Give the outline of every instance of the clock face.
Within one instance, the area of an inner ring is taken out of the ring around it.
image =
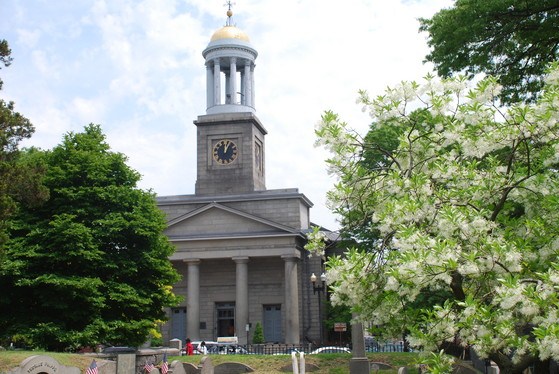
[[[238,149],[236,144],[232,141],[228,139],[223,139],[216,142],[213,148],[213,158],[218,164],[225,165],[232,163],[237,158],[238,154]]]

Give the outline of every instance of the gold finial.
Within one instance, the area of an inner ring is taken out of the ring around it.
[[[227,26],[232,26],[232,21],[231,19],[233,14],[232,9],[231,9],[234,4],[235,6],[235,3],[233,3],[229,0],[224,4],[224,6],[228,6],[227,15],[226,27]]]

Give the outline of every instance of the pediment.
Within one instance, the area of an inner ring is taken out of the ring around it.
[[[296,230],[281,224],[276,223],[230,207],[214,202],[195,210],[179,216],[169,221],[165,234],[170,238],[201,238],[234,236],[235,237],[262,235],[297,234]]]

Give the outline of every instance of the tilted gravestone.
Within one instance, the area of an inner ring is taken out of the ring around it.
[[[383,370],[391,370],[394,368],[391,366],[383,362],[370,362],[370,370],[373,372],[377,372]]]
[[[81,374],[80,368],[62,365],[58,361],[51,357],[47,356],[35,355],[37,356],[31,356],[22,361],[19,367],[15,368],[8,372],[8,374]]]

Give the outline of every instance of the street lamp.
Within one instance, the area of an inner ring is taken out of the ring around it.
[[[324,272],[320,276],[321,285],[316,285],[317,281],[317,277],[313,272],[310,278],[313,288],[313,294],[318,294],[318,303],[319,321],[320,341],[321,347],[323,344],[323,324],[322,315],[321,298],[320,294],[326,292],[326,276]]]
[[[311,281],[313,285],[313,293],[315,294],[318,292],[320,295],[320,292],[324,292],[325,290],[326,276],[324,272],[320,275],[321,285],[317,286],[316,285],[317,277],[313,272],[310,278]]]

